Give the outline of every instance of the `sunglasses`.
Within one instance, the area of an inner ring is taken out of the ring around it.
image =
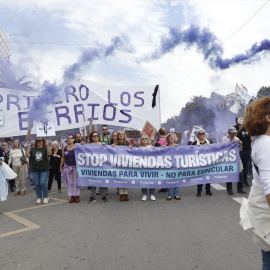
[[[107,131],[109,129],[103,129],[101,130]]]
[[[118,133],[118,135],[125,135],[125,133]]]
[[[7,146],[7,144],[2,144],[2,146]]]
[[[204,135],[206,133],[198,133],[198,135]]]
[[[141,138],[141,140],[147,140],[147,138]]]
[[[36,140],[36,142],[42,142],[42,140]]]
[[[100,137],[97,135],[92,135],[92,137]]]

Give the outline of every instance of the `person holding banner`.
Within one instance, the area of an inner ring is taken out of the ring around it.
[[[25,163],[20,159],[26,156],[25,151],[25,150],[21,148],[20,141],[17,139],[13,141],[12,150],[11,148],[10,152],[8,164],[10,167],[12,162],[12,167],[13,171],[18,175],[15,179],[16,191],[14,194],[14,196],[21,194],[21,196],[25,195],[26,193],[26,173],[28,161],[27,158]],[[22,182],[22,189],[20,193],[20,191],[19,182],[20,178]]]
[[[31,158],[31,162],[32,172],[34,179],[35,183],[35,187],[37,198],[36,204],[40,204],[42,200],[42,195],[43,197],[43,203],[45,204],[49,203],[48,192],[47,178],[50,166],[49,159],[48,157],[52,154],[52,152],[49,146],[49,140],[45,141],[43,137],[37,137],[35,143],[34,147],[29,151],[29,143],[26,144],[26,157]]]
[[[97,131],[93,131],[89,136],[90,138],[90,144],[102,144],[104,147],[105,143],[100,143],[100,135]],[[106,199],[107,188],[105,187],[99,187],[99,189],[102,199],[103,202],[108,202],[107,197]],[[96,197],[96,187],[91,186],[91,196],[88,202],[88,203],[92,203],[96,202],[95,195]]]
[[[164,146],[164,145],[166,146],[167,144],[165,140],[166,132],[165,128],[160,128],[159,131],[158,138],[156,143],[158,143],[161,145],[159,146]]]
[[[206,136],[206,133],[204,129],[200,128],[201,129],[198,129],[196,134],[198,138],[198,139],[193,142],[192,145],[196,145],[199,146],[212,144],[212,142],[211,140],[207,140],[205,134]],[[206,195],[211,196],[212,196],[211,187],[210,183],[208,183],[205,188],[206,192]],[[203,189],[203,184],[199,184],[201,185],[197,185],[197,197],[201,197],[202,187]]]
[[[64,185],[67,185],[68,192],[68,196],[70,196],[71,197],[69,203],[79,203],[80,201],[80,188],[77,184],[78,174],[76,167],[75,153],[74,149],[75,139],[75,135],[71,134],[67,136],[67,144],[62,150],[62,154],[60,166],[60,170],[61,174],[63,171],[63,179]]]
[[[150,143],[151,143],[149,137],[148,137],[144,135],[143,135],[140,140],[140,147],[147,147],[154,148],[154,146],[151,146]],[[155,201],[156,200],[155,195],[155,189],[151,188],[149,190],[150,199],[151,201]],[[146,201],[147,199],[147,195],[148,189],[142,188],[142,201]]]
[[[124,130],[119,130],[117,133],[117,137],[113,145],[112,146],[118,145],[116,146],[127,146],[132,147],[129,143],[128,141]],[[129,201],[128,190],[128,188],[119,188],[120,201],[122,202],[125,201]]]
[[[164,139],[166,143],[166,147],[178,147],[178,145],[174,142],[177,142],[178,138],[174,133],[168,133]],[[181,199],[178,194],[179,194],[179,187],[175,187],[173,188],[168,188],[168,195],[167,199],[168,201],[172,199],[172,194],[174,198],[174,199],[178,200],[182,200]],[[165,147],[164,145],[163,147]]]
[[[117,137],[117,132],[113,132],[111,138],[111,144],[115,144],[114,143]]]
[[[241,151],[242,147],[242,142],[237,136],[236,138],[237,131],[235,127],[229,127],[227,136],[225,136],[222,138],[222,142],[224,143],[231,142],[236,142],[239,144],[239,148]],[[237,187],[238,193],[242,194],[246,194],[248,193],[244,190],[243,189],[243,185],[241,176],[241,172],[240,171],[239,180],[237,183]],[[227,182],[226,185],[228,194],[230,195],[234,195],[233,190],[232,182]]]
[[[254,137],[254,138],[251,144],[253,165],[253,179],[251,188],[248,199],[243,198],[243,202],[240,211],[241,224],[245,230],[252,228],[253,236],[253,241],[260,247],[262,254],[262,270],[270,270],[270,206],[270,159],[269,155],[270,149],[270,97],[264,97],[253,101],[247,106],[244,118],[244,125],[249,135]]]

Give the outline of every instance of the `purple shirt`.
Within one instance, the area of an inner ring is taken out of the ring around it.
[[[65,160],[65,162],[64,163],[69,166],[76,166],[75,154],[74,149],[72,150],[68,150],[67,147],[67,145],[64,150]]]

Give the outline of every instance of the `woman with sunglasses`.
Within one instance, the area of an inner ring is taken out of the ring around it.
[[[21,148],[20,141],[17,139],[13,141],[13,143],[12,148],[10,152],[8,164],[10,167],[12,162],[12,167],[13,171],[18,175],[15,179],[16,189],[16,193],[15,191],[14,196],[21,194],[21,196],[22,196],[26,194],[26,175],[27,165],[21,161],[21,157],[26,156],[25,150]],[[19,182],[20,178],[22,182],[22,188],[20,193],[20,191]],[[27,159],[27,163],[28,165],[28,161]]]
[[[150,140],[148,136],[143,135],[140,140],[140,147],[141,147],[156,148],[150,144]],[[156,201],[155,194],[155,190],[154,188],[150,188],[149,190],[150,200],[152,201]],[[142,188],[142,201],[146,201],[147,199],[147,197],[148,189],[144,188]]]
[[[176,143],[178,139],[178,138],[174,133],[170,133],[166,135],[164,139],[167,144],[166,147],[178,147],[178,145]],[[179,196],[179,187],[176,187],[172,188],[168,188],[168,195],[167,199],[169,202],[172,198],[172,194],[174,198],[176,200],[181,200],[181,198]],[[163,147],[165,147],[164,145]]]
[[[117,132],[113,132],[111,138],[111,144],[115,144],[114,143],[117,137]]]
[[[115,143],[111,145],[113,146],[127,146],[132,147],[129,143],[128,141],[124,130],[120,130],[117,132],[117,136],[114,142]],[[129,201],[128,190],[128,188],[118,188],[118,191],[120,196],[120,200],[121,202],[125,201]]]
[[[102,144],[104,147],[105,143],[100,143],[100,133],[99,135],[98,131],[94,131],[89,135],[90,139],[90,144]],[[107,197],[106,199],[107,188],[105,187],[99,187],[99,191],[101,195],[103,203],[104,202],[108,202]],[[91,196],[88,202],[88,203],[92,203],[96,202],[95,195],[96,197],[96,187],[91,187]]]
[[[29,143],[26,144],[26,157],[31,158],[31,163],[32,173],[34,178],[35,184],[35,189],[37,197],[36,204],[40,204],[42,201],[42,196],[43,198],[43,203],[46,204],[49,202],[48,194],[48,190],[47,179],[50,166],[49,158],[52,154],[52,152],[49,146],[49,140],[45,141],[43,137],[37,137],[35,142],[34,147],[33,146],[29,152]]]
[[[211,140],[207,140],[205,134],[206,136],[206,133],[204,129],[201,129],[197,131],[197,135],[198,139],[191,144],[193,145],[197,145],[197,146],[213,144]],[[208,183],[205,188],[206,192],[206,195],[211,196],[212,196],[211,187],[210,183]],[[201,197],[201,193],[203,188],[203,184],[199,184],[201,185],[197,185],[197,197]]]
[[[2,143],[3,153],[4,161],[7,165],[8,164],[10,152],[8,149],[8,144],[5,142]],[[10,191],[13,192],[14,192],[15,180],[16,179],[8,179],[8,180],[10,187]]]
[[[71,197],[69,203],[79,203],[80,201],[80,188],[77,184],[78,175],[76,167],[75,153],[74,149],[75,137],[73,134],[71,134],[67,136],[67,144],[62,150],[62,154],[60,166],[60,170],[61,174],[63,171],[63,179],[64,185],[67,185],[68,192],[68,196],[70,196]]]

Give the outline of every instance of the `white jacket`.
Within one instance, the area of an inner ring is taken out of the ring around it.
[[[269,206],[262,188],[253,181],[252,185],[248,199],[243,198],[242,205],[240,209],[240,225],[242,225],[243,229],[246,230],[251,228],[253,232],[253,240],[259,247],[265,251],[270,251],[270,208]]]

